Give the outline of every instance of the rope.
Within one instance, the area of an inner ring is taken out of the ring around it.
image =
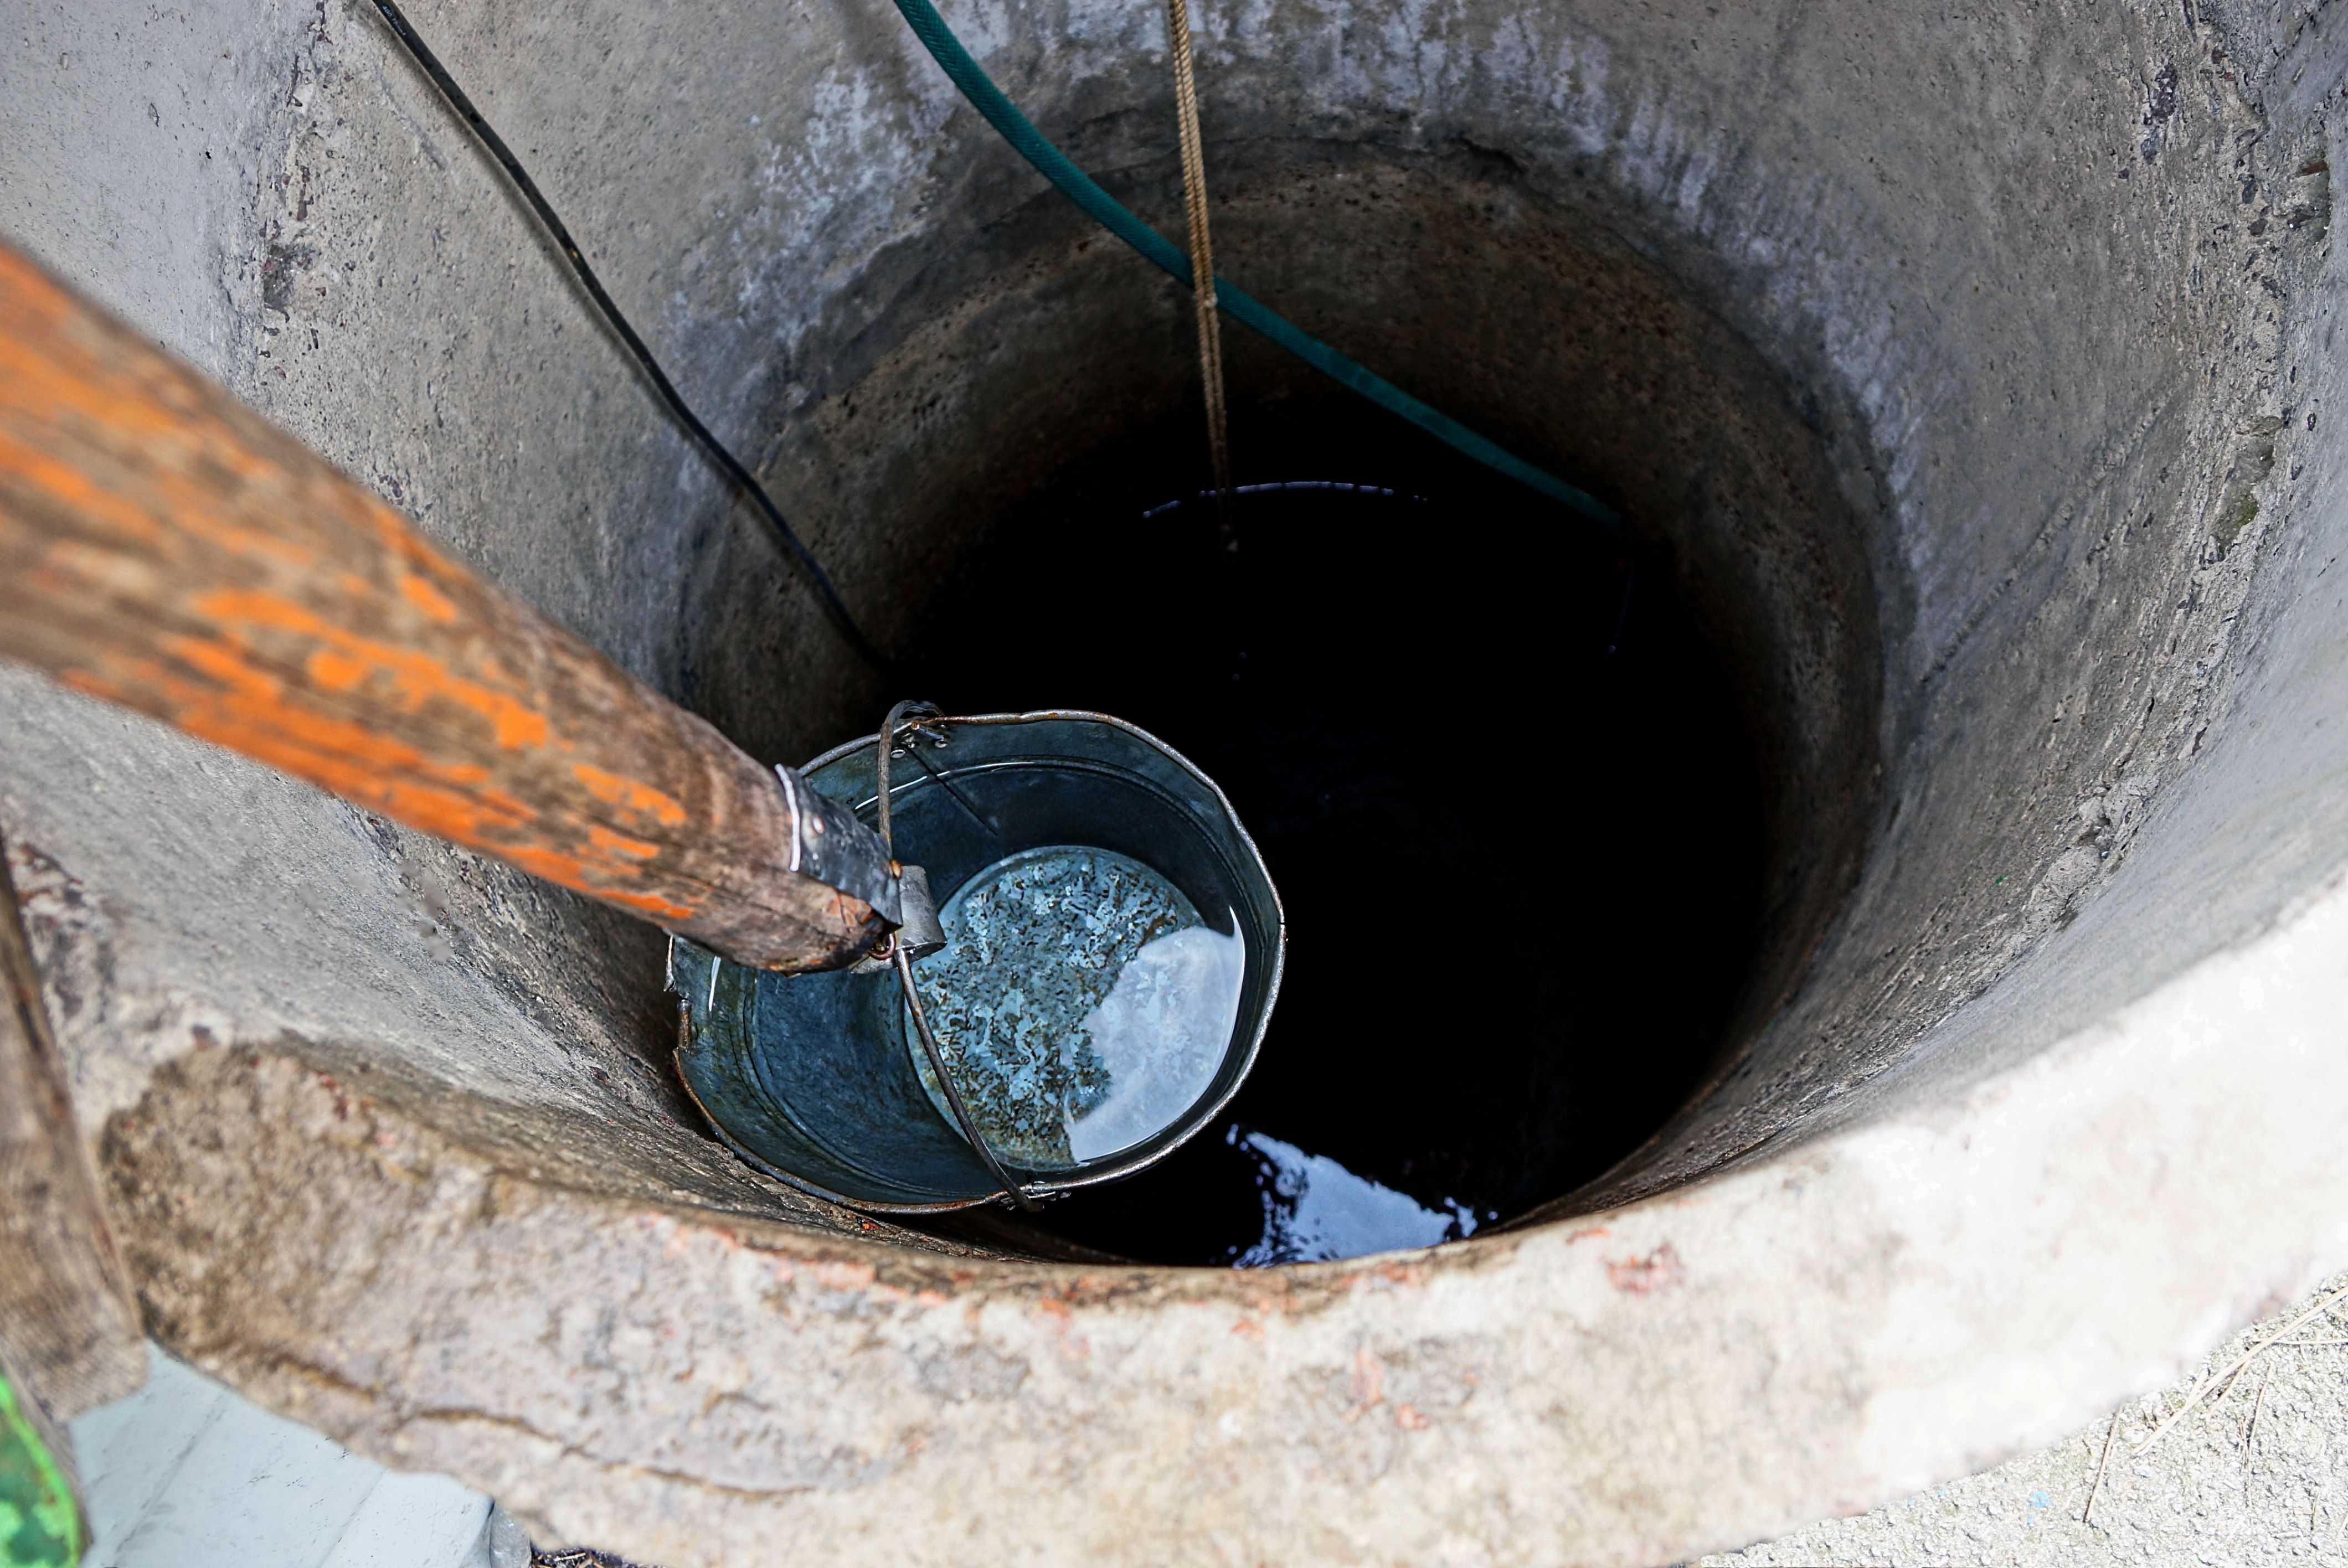
[[[1105,191],[1035,128],[980,67],[928,0],[892,0],[916,36],[964,97],[1002,137],[1068,199],[1143,258],[1187,285],[1193,284],[1194,270],[1183,252]],[[1408,421],[1477,462],[1582,514],[1612,531],[1620,531],[1621,518],[1612,508],[1425,404],[1297,327],[1221,277],[1208,275],[1220,311],[1362,396]]]
[[[764,487],[693,411],[606,290],[559,216],[513,152],[415,30],[394,0],[373,0],[393,36],[503,170],[543,227],[589,298],[669,412],[738,493],[752,503],[777,542],[798,566],[829,620],[850,649],[877,671],[887,673],[892,667],[863,633],[818,559],[798,536]]]
[[[1224,503],[1231,489],[1225,384],[1205,180],[1202,138],[1187,0],[1168,0],[1169,47],[1172,61],[1192,278],[1205,278],[1205,286],[1192,289],[1212,477],[1219,506]]]

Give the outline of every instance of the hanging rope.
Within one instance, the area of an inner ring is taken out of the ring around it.
[[[1168,0],[1169,50],[1172,60],[1197,332],[1213,485],[1219,507],[1225,504],[1231,489],[1227,410],[1217,293],[1210,241],[1200,120],[1187,0]]]

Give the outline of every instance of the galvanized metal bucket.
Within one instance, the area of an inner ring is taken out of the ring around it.
[[[944,917],[947,950],[921,966],[932,1018],[966,1096],[987,1035],[1021,1033],[1002,1021],[1030,1004],[1001,948],[1034,953],[1060,919],[1073,949],[1049,958],[1052,982],[1076,988],[1058,1016],[1088,1005],[1089,1040],[1000,1040],[1006,1102],[987,1144],[1025,1196],[1115,1180],[1152,1164],[1213,1121],[1251,1068],[1280,985],[1285,947],[1282,908],[1257,849],[1214,782],[1154,737],[1118,720],[1089,712],[1046,712],[932,719],[899,737],[889,792],[897,858],[923,867]],[[911,1030],[895,973],[882,967],[788,978],[733,964],[681,938],[671,939],[668,982],[682,1002],[682,1079],[719,1134],[747,1161],[804,1192],[865,1210],[909,1213],[948,1211],[1012,1195],[949,1115]],[[1207,974],[1217,987],[1210,1055],[1150,1082],[1151,1110],[1116,1084],[1151,1065],[1117,1057],[1118,1046],[1169,990],[1168,976]],[[870,825],[879,817],[880,738],[872,735],[826,753],[802,770],[803,780]],[[1166,934],[1139,949],[1097,914],[1109,904]]]

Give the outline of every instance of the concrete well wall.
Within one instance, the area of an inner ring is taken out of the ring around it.
[[[841,1561],[1077,1560],[1662,1563],[1905,1491],[2075,1426],[2348,1254],[2333,1109],[2347,1088],[2348,622],[2329,144],[2344,55],[2323,15],[2199,0],[1897,10],[1845,0],[1619,7],[1569,0],[1274,0],[1197,13],[1224,271],[1398,383],[1615,497],[1708,614],[1769,740],[1772,927],[1738,1030],[1703,1091],[1625,1164],[1504,1233],[1426,1253],[1255,1274],[1047,1265],[831,1211],[745,1173],[710,1142],[670,1083],[656,935],[147,725],[0,671],[0,805],[84,1114],[162,1342],[365,1451],[485,1487],[541,1528],[675,1568],[769,1561],[781,1540]],[[772,759],[798,758],[870,723],[884,699],[654,406],[489,167],[360,4],[23,4],[0,61],[0,231],[393,499],[462,557]],[[416,4],[413,18],[506,133],[714,426],[760,463],[880,641],[900,640],[1010,501],[1063,461],[1190,396],[1184,301],[1069,212],[965,109],[885,6]],[[1179,221],[1159,14],[1067,0],[945,11],[1032,118],[1148,217]],[[1245,343],[1233,375],[1269,407],[1317,390]]]

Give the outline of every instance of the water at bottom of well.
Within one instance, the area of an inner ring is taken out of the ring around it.
[[[1340,1163],[1233,1122],[1225,1131],[1224,1143],[1253,1161],[1262,1220],[1262,1233],[1251,1245],[1232,1248],[1231,1266],[1252,1267],[1335,1260],[1381,1252],[1412,1249],[1463,1238],[1498,1219],[1498,1211],[1474,1208],[1447,1196],[1436,1208],[1350,1171]]]
[[[940,912],[947,946],[916,968],[924,1007],[955,1082],[987,1143],[1006,1162],[1033,1170],[1064,1172],[1129,1149],[1175,1124],[1210,1089],[1233,1042],[1245,975],[1244,948],[1229,911],[1218,931],[1168,879],[1136,860],[1101,849],[1059,845],[1024,851],[988,866],[956,891]],[[942,1117],[954,1119],[908,1017],[906,1042],[926,1091]]]

